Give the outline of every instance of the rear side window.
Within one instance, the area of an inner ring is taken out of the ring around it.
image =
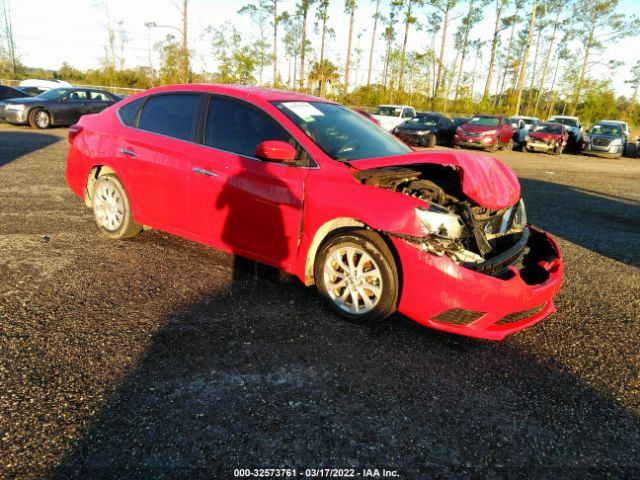
[[[127,126],[137,127],[137,122],[139,109],[142,104],[146,98],[144,97],[133,101],[125,105],[118,109],[118,113],[121,119]]]
[[[265,113],[242,103],[220,98],[212,97],[208,108],[204,142],[207,146],[250,157],[256,157],[256,146],[260,143],[267,140],[279,140],[289,143],[297,148],[298,153],[296,165],[301,166],[308,165],[307,154],[279,124]]]
[[[145,104],[140,115],[138,124],[138,128],[152,132],[172,137],[183,140],[192,140],[198,119],[201,95],[197,94],[169,94],[150,97]]]

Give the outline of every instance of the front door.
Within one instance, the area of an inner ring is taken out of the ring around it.
[[[275,266],[288,267],[295,260],[299,240],[305,180],[308,172],[307,155],[298,145],[299,160],[289,165],[261,160],[255,156],[256,145],[267,140],[295,141],[278,123],[264,112],[244,102],[223,97],[212,96],[208,105],[207,122],[204,131],[203,144],[193,156],[189,182],[190,228],[193,235],[202,241]]]
[[[60,102],[55,109],[55,124],[69,125],[77,122],[82,114],[89,113],[89,105],[88,92],[85,90],[70,90],[61,98]]]

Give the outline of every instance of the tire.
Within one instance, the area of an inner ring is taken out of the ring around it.
[[[459,144],[455,144],[455,142],[453,146],[454,149],[459,149],[457,150],[461,149],[461,146]]]
[[[436,146],[437,142],[437,138],[436,134],[429,134],[427,138],[427,145],[425,145],[429,148],[433,148]]]
[[[317,289],[332,310],[346,320],[360,324],[374,324],[383,321],[396,311],[399,293],[398,271],[391,251],[379,235],[369,230],[355,230],[336,235],[325,242],[317,255],[314,270]],[[365,297],[369,300],[369,304],[365,301]]]
[[[510,139],[509,142],[502,148],[506,151],[512,151],[513,149],[513,140]]]
[[[562,154],[563,150],[563,148],[561,144],[557,144],[555,148],[554,149],[553,154],[557,156]]]
[[[93,189],[92,200],[92,206],[96,223],[101,232],[110,238],[118,240],[130,238],[138,234],[142,230],[142,226],[136,222],[133,218],[127,195],[124,188],[116,175],[110,174],[99,177],[96,181]]]
[[[51,118],[50,114],[46,111],[40,108],[37,108],[32,110],[29,114],[28,118],[29,124],[32,128],[45,129],[51,127]]]
[[[500,146],[500,142],[498,138],[496,138],[494,143],[488,150],[489,152],[494,153],[497,151]]]

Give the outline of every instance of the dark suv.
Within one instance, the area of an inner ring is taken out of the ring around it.
[[[409,145],[415,145],[423,147],[433,147],[440,143],[450,145],[453,143],[453,138],[456,128],[452,120],[438,113],[424,113],[420,112],[413,118],[405,121],[392,131],[395,135]]]

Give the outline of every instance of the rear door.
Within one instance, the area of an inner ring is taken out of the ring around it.
[[[254,106],[234,98],[212,95],[206,109],[206,121],[202,139],[202,144],[192,156],[189,178],[190,232],[199,240],[272,265],[285,267],[293,263],[297,252],[302,214],[304,182],[308,172],[309,156],[270,115]],[[266,161],[256,157],[256,145],[267,140],[281,140],[296,146],[299,158],[290,164]]]
[[[123,128],[115,154],[120,157],[127,170],[127,177],[132,184],[137,218],[139,222],[187,237],[189,212],[187,184],[191,166],[191,156],[195,146],[194,142],[202,98],[201,93],[179,93],[158,94],[149,97],[133,120],[133,128]]]
[[[89,91],[89,100],[88,104],[89,108],[89,113],[99,113],[111,104],[112,102],[108,95],[104,92],[96,91]]]

